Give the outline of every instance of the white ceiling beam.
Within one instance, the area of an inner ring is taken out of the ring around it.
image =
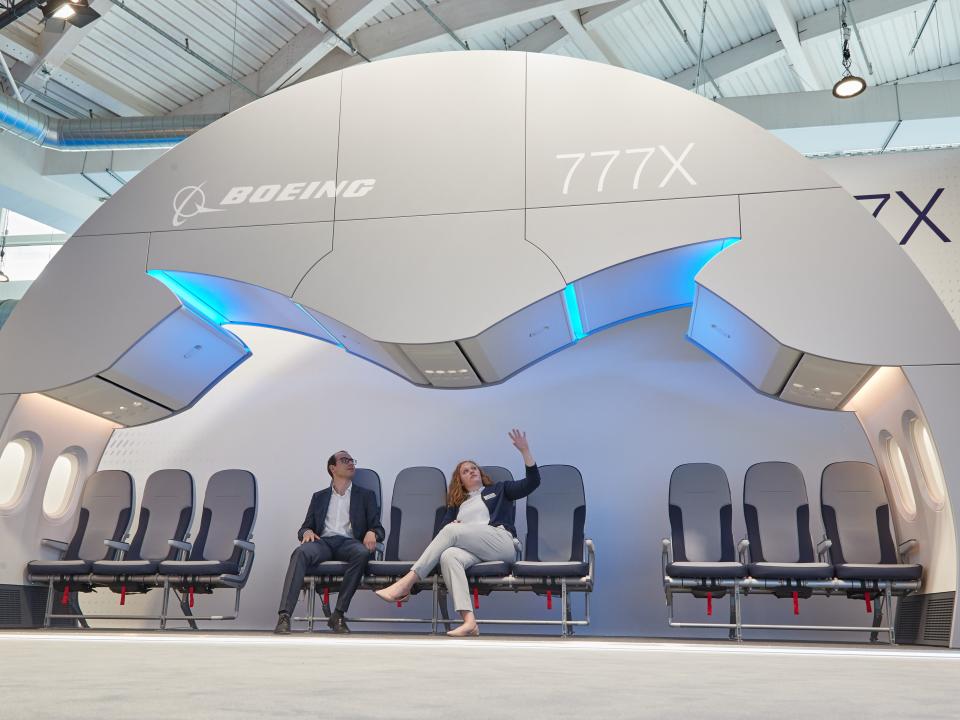
[[[777,32],[773,31],[706,60],[703,65],[715,79],[720,80],[725,76],[771,60],[784,50]],[[860,28],[876,22],[880,22],[905,13],[928,6],[927,0],[850,0],[849,5]],[[803,44],[829,35],[838,34],[840,21],[835,7],[798,21],[797,34]],[[696,67],[694,66],[665,79],[670,82],[689,89],[693,88],[696,76]]]
[[[785,0],[764,0],[764,7],[781,41],[790,64],[801,80],[807,91],[823,90],[826,84],[814,67],[801,43],[796,20],[791,10],[787,5]]]
[[[596,0],[483,0],[447,0],[430,8],[452,30],[461,36],[499,30],[504,27],[530,22],[565,11],[575,10],[609,3]],[[355,41],[359,50],[372,59],[403,51],[413,51],[418,47],[447,33],[427,12],[421,9],[363,29],[356,34]]]
[[[584,25],[579,11],[559,11],[555,17],[566,33],[586,59],[607,64],[622,65],[605,51]]]
[[[77,27],[63,21],[49,20],[44,26],[37,43],[37,57],[30,65],[21,81],[31,85],[44,84],[44,78],[41,74],[49,74],[53,69],[61,67],[88,33],[95,27],[94,22],[83,27]],[[103,17],[111,11],[114,6],[110,0],[93,0],[89,6]]]
[[[309,24],[268,60],[259,70],[244,77],[240,82],[263,96],[302,79],[303,75],[335,49],[344,45],[332,32],[323,28],[306,8],[295,0],[290,0],[290,4],[298,7],[299,13]],[[390,5],[392,0],[339,0],[322,12],[317,5],[318,17],[343,38],[349,38],[386,7]],[[236,94],[234,87],[224,86],[175,110],[174,114],[190,114],[233,110],[253,99]]]
[[[137,116],[157,114],[160,109],[131,94],[109,80],[65,61],[63,65],[52,68],[49,77],[96,104],[122,116]],[[42,56],[42,50],[36,40],[14,26],[9,26],[0,33],[0,50],[17,60],[11,66],[11,70],[18,82],[22,82],[37,65]]]
[[[510,47],[510,50],[526,52],[545,52],[567,37],[567,32],[555,17],[554,19]],[[580,18],[583,26],[589,30],[602,19],[608,21],[640,4],[643,0],[616,0],[584,9],[580,13]]]

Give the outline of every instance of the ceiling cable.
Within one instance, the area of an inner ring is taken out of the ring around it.
[[[908,52],[908,56],[913,55],[924,31],[937,5],[938,0],[932,0],[930,6],[913,42],[913,43]]]
[[[465,50],[470,50],[468,43],[460,38],[426,3],[424,0],[416,0],[417,2],[437,24],[461,46]]]

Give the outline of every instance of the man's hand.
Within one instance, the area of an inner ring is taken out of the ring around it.
[[[364,536],[362,542],[369,552],[373,552],[376,548],[376,534],[372,531],[368,531]]]
[[[307,529],[304,533],[301,540],[301,544],[314,541],[321,539],[313,530]]]

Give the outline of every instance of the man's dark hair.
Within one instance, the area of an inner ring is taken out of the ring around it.
[[[329,457],[327,464],[327,471],[331,478],[333,478],[333,474],[331,470],[331,467],[337,464],[336,452]]]

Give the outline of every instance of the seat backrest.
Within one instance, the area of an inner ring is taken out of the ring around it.
[[[671,475],[669,490],[669,512],[674,560],[694,562],[733,562],[735,557],[732,529],[732,508],[729,484],[724,470],[716,465],[708,463],[691,463],[677,466]]]
[[[890,528],[890,510],[881,475],[875,466],[866,462],[845,461],[831,464],[824,469],[821,481],[821,508],[825,531],[832,544],[830,550],[833,563],[897,564],[896,546]]]
[[[495,483],[510,482],[514,480],[512,473],[507,469],[501,466],[482,466],[481,471],[485,474]],[[504,501],[510,503],[507,515],[508,522],[512,525],[516,526],[516,506],[514,502]]]
[[[242,551],[234,545],[234,540],[250,540],[256,518],[257,500],[256,480],[251,472],[237,469],[217,471],[208,482],[205,494],[200,527],[189,558],[194,561],[213,560],[239,563]]]
[[[90,561],[112,557],[113,550],[104,545],[104,540],[122,541],[130,526],[134,497],[133,480],[127,472],[118,470],[96,471],[86,479],[82,493],[75,531],[63,559],[80,559]]]
[[[810,511],[804,478],[799,468],[791,463],[781,462],[761,462],[750,467],[745,476],[743,493],[744,513],[750,549],[750,557],[753,562],[775,562],[779,563],[814,562],[815,558],[810,530]]]
[[[527,533],[525,547],[525,559],[529,561],[562,562],[583,560],[586,504],[582,475],[577,468],[569,465],[540,465],[541,485],[526,500]]]
[[[376,472],[370,469],[362,468],[357,468],[352,482],[355,485],[371,491],[375,493],[377,506],[378,516],[382,518],[382,494],[380,477]]]
[[[147,479],[140,507],[137,529],[131,542],[131,547],[125,557],[129,559],[147,559],[157,561],[176,558],[177,550],[168,544],[168,539],[183,541],[192,523],[194,506],[194,488],[192,476],[184,470],[164,469],[152,473]]]
[[[439,530],[439,526],[446,509],[446,484],[443,472],[436,467],[411,467],[403,470],[397,475],[392,492],[390,530],[385,551],[385,560],[416,560]]]

